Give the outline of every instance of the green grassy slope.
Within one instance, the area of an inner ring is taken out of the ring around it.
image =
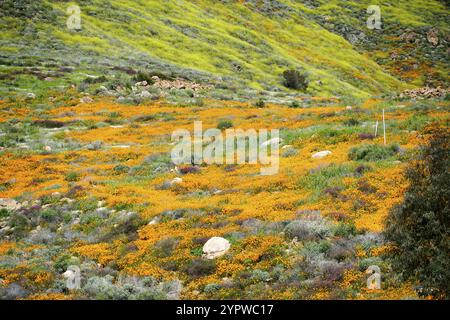
[[[69,31],[66,26],[66,9],[73,2],[59,1],[17,1],[7,0],[2,2],[0,45],[1,71],[7,73],[23,65],[32,66],[52,63],[76,65],[81,73],[72,75],[70,81],[75,81],[87,73],[102,73],[102,66],[133,66],[137,68],[164,71],[168,70],[181,76],[273,91],[274,87],[283,88],[281,75],[284,70],[291,68],[301,68],[308,72],[310,81],[309,94],[329,96],[349,96],[361,98],[399,90],[406,87],[406,83],[398,80],[389,67],[381,66],[374,61],[383,62],[381,53],[375,50],[369,50],[371,45],[380,41],[380,31],[365,28],[367,18],[366,7],[374,1],[304,1],[227,1],[205,0],[186,1],[98,0],[81,0],[76,3],[81,7],[82,31]],[[447,11],[444,5],[436,1],[427,1],[426,5],[418,1],[396,1],[395,5],[382,5],[383,25],[397,25],[400,29],[439,24],[441,30],[447,30],[445,22],[440,22]],[[340,22],[352,30],[363,32],[367,37],[364,45],[350,43],[336,27]],[[19,88],[25,84],[19,81],[15,86]]]

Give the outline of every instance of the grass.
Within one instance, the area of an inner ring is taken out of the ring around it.
[[[348,164],[340,165],[335,165],[333,164],[328,166],[322,167],[315,169],[308,174],[303,177],[299,179],[298,185],[300,188],[308,190],[312,192],[311,196],[309,201],[317,201],[318,198],[325,195],[324,191],[329,188],[338,187],[343,187],[342,178],[350,176],[354,174],[354,170],[353,166]]]
[[[193,3],[182,1],[176,5],[167,3],[162,6],[159,1],[138,2],[134,1],[112,1],[107,5],[96,0],[88,4],[80,4],[83,30],[76,32],[65,29],[65,5],[52,3],[57,23],[51,24],[44,20],[36,20],[36,28],[45,30],[47,35],[39,35],[38,40],[46,42],[50,39],[64,51],[73,52],[65,60],[58,56],[53,58],[61,63],[79,60],[75,54],[93,53],[89,59],[96,60],[95,56],[106,56],[114,63],[119,63],[119,57],[128,56],[136,61],[146,59],[155,72],[168,71],[157,61],[163,61],[178,74],[190,74],[200,78],[205,76],[211,80],[219,74],[237,83],[243,83],[258,90],[275,86],[282,88],[282,73],[290,68],[305,69],[310,81],[309,94],[331,96],[350,96],[364,99],[371,95],[403,88],[403,84],[388,74],[366,55],[360,53],[341,37],[331,32],[317,17],[328,14],[333,17],[330,23],[341,20],[358,30],[363,28],[365,20],[352,16],[346,18],[347,10],[340,10],[337,2],[331,6],[324,2],[314,11],[298,3],[282,1],[296,13],[283,17],[269,16],[259,13],[248,6],[234,3],[210,5],[210,1],[203,0]],[[397,11],[389,7],[384,8],[383,15],[386,25],[392,21],[409,26],[413,20],[418,26],[424,23],[420,4],[410,5],[402,1],[397,5],[401,8]],[[2,47],[14,47],[15,36],[4,34]],[[428,15],[435,15],[444,9],[435,3],[427,7]],[[363,11],[367,3],[353,4],[355,10]],[[67,83],[71,79],[60,79],[55,83],[48,83],[47,86],[59,86],[58,82]],[[44,58],[49,52],[45,45],[34,50],[41,50]],[[105,69],[100,66],[88,68],[92,71]],[[236,72],[234,65],[241,65],[241,71]],[[137,68],[141,63],[130,62]],[[446,25],[442,22],[441,27],[446,30]],[[329,10],[338,10],[331,15]],[[321,81],[321,85],[316,84],[317,79]],[[203,17],[200,23],[198,16]],[[24,52],[28,57],[31,53]],[[21,21],[15,21],[19,26]]]

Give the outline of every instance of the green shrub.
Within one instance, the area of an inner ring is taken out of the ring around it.
[[[449,185],[450,177],[450,130],[446,128],[435,128],[430,131],[431,136],[427,144],[422,150],[417,160],[410,165],[406,173],[409,183],[402,203],[392,208],[386,222],[385,236],[395,247],[392,253],[393,268],[402,274],[404,278],[414,281],[418,281],[421,285],[420,295],[444,299],[450,299],[450,237],[449,233],[450,219],[450,189]]]
[[[265,101],[262,99],[258,99],[260,100],[256,101],[254,105],[255,105],[255,107],[259,108],[263,108],[267,105],[265,105]]]
[[[360,122],[356,119],[355,118],[352,118],[344,120],[344,125],[349,126],[355,126],[359,125]]]
[[[374,161],[381,160],[389,158],[393,156],[399,152],[399,146],[396,144],[392,144],[388,146],[373,144],[364,144],[359,146],[351,148],[348,154],[349,159],[357,161],[359,160],[368,161]]]
[[[347,237],[356,235],[357,232],[356,227],[354,224],[355,223],[344,223],[340,222],[334,229],[334,235],[336,236],[343,237]]]
[[[215,283],[210,283],[212,284],[207,284],[204,289],[204,292],[208,294],[211,294],[221,289],[220,285]]]
[[[9,215],[9,213],[7,209],[0,209],[0,218],[8,217]]]
[[[154,84],[154,80],[152,78],[153,75],[147,72],[141,71],[140,71],[135,75],[134,79],[136,82],[140,82],[145,81],[150,85]]]
[[[163,239],[162,239],[157,242],[154,247],[155,252],[156,256],[161,257],[161,258],[168,257],[172,254],[178,243],[178,239],[171,237]]]
[[[56,220],[58,216],[58,211],[52,208],[46,208],[41,214],[42,219],[46,220],[44,221],[52,222]]]
[[[299,183],[299,187],[307,189],[313,191],[313,196],[317,198],[323,194],[326,189],[336,187],[342,187],[342,178],[347,177],[353,175],[353,169],[350,165],[344,164],[336,165],[338,164],[332,164],[324,167],[320,166],[316,169],[312,169],[309,174],[300,178]]]
[[[296,100],[292,101],[289,105],[289,108],[301,108],[301,104],[297,101]]]
[[[78,181],[79,179],[79,177],[78,173],[71,171],[73,172],[68,172],[66,175],[65,180],[71,182]]]
[[[283,80],[283,85],[287,87],[292,89],[305,91],[306,90],[308,86],[308,82],[307,77],[306,75],[301,73],[297,70],[287,70],[283,72],[284,82]]]
[[[284,149],[281,154],[282,157],[290,157],[294,156],[298,154],[298,150],[294,148],[286,148],[288,149]]]
[[[224,120],[220,120],[217,126],[218,129],[223,130],[233,127],[233,124],[231,120],[225,119]]]
[[[331,234],[329,226],[325,221],[321,219],[313,220],[307,220],[301,219],[299,220],[293,220],[285,227],[284,232],[287,238],[290,239],[296,238],[300,241],[311,240],[317,240],[322,239]]]

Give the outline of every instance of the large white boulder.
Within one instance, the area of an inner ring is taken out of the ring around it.
[[[314,153],[312,156],[313,159],[320,159],[325,157],[331,154],[332,154],[332,152],[328,150],[324,150],[326,151],[322,151]]]
[[[221,237],[212,237],[204,244],[203,248],[204,256],[208,259],[213,259],[221,256],[226,253],[229,249],[230,245],[229,241]]]

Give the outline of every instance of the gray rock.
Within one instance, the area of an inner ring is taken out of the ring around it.
[[[101,141],[95,141],[87,145],[87,149],[90,150],[100,150],[102,148],[103,144],[103,142]]]

